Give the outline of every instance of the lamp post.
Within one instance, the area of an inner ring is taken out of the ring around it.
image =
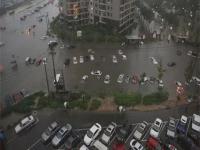
[[[53,71],[55,84],[56,86],[55,85],[56,89],[56,93],[57,91],[57,85],[56,74],[55,67],[54,56],[56,53],[54,49],[52,48],[50,48],[50,50],[49,54],[51,55],[53,67]]]
[[[45,56],[43,59],[43,63],[45,71],[46,80],[47,86],[48,94],[49,96],[49,85],[47,71],[46,66],[47,62],[47,58]]]

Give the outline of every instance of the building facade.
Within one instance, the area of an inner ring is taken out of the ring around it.
[[[121,33],[126,31],[132,27],[134,21],[134,17],[135,3],[134,5],[135,0],[64,0],[63,3],[63,13],[66,15],[68,22],[75,23],[79,23],[80,25],[93,24],[100,24],[98,23],[104,24],[108,24],[112,26],[117,31]]]

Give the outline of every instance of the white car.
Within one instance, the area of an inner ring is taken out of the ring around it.
[[[103,73],[99,70],[95,70],[97,71],[91,71],[91,75],[101,76],[102,74]]]
[[[90,55],[90,60],[93,61],[95,60],[94,55]]]
[[[86,145],[90,145],[92,141],[94,141],[97,137],[101,131],[102,129],[101,125],[99,123],[95,123],[87,132],[85,136],[84,137],[84,142]]]
[[[182,83],[180,81],[176,81],[176,85],[180,87],[181,85],[182,87]]]
[[[114,55],[113,54],[112,59],[113,63],[117,63],[118,62],[116,56]]]
[[[82,78],[82,80],[84,80],[88,79],[89,76],[88,75],[84,75]]]
[[[46,40],[48,37],[44,35],[45,36],[40,37],[40,40]]]
[[[73,57],[73,64],[77,64],[78,62],[76,57]]]
[[[87,146],[83,144],[80,148],[79,150],[89,150]]]
[[[143,145],[136,140],[137,139],[132,139],[130,142],[130,148],[133,150],[144,150],[144,149]]]
[[[133,134],[134,138],[138,140],[142,140],[141,139],[144,135],[148,127],[148,123],[145,121],[144,121],[140,124],[139,124]]]
[[[151,59],[153,64],[157,65],[158,63],[154,57],[150,57],[150,59]]]
[[[29,116],[28,116],[21,120],[20,123],[15,126],[15,130],[16,134],[17,134],[24,130],[25,129],[26,129],[32,126],[36,123],[36,118],[35,118],[31,115]]]
[[[164,86],[164,84],[162,80],[159,80],[158,83],[158,87],[163,88]]]
[[[109,143],[111,139],[114,134],[117,127],[117,124],[113,122],[108,125],[108,126],[105,130],[101,137],[101,141],[105,143],[106,144],[108,144]]]
[[[150,130],[150,135],[155,138],[158,138],[161,128],[162,124],[162,120],[158,118],[157,117],[153,124]]]
[[[80,63],[84,63],[84,59],[83,56],[80,56]]]
[[[122,83],[123,82],[124,74],[120,74],[117,80],[118,83]]]
[[[127,60],[127,56],[126,55],[122,55],[122,60]]]
[[[194,114],[193,113],[192,122],[192,129],[200,133],[200,115]]]
[[[190,49],[187,53],[188,56],[191,56],[192,55],[192,51]]]
[[[170,119],[168,123],[167,130],[166,135],[167,133],[167,136],[174,138],[175,138],[176,134],[176,123],[174,118],[170,117]]]
[[[106,75],[104,81],[105,84],[109,84],[110,82],[110,75]]]
[[[119,56],[120,55],[124,54],[123,53],[123,52],[120,48],[118,51]]]

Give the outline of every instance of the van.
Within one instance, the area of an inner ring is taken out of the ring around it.
[[[54,86],[56,86],[57,82],[58,84],[61,76],[61,74],[56,74],[56,82],[54,79]]]
[[[108,147],[98,140],[97,140],[95,141],[94,141],[92,145],[93,145],[93,149],[100,150],[108,150]]]

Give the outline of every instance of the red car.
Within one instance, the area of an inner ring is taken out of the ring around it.
[[[139,80],[139,77],[137,75],[133,74],[132,78],[132,82],[133,84],[137,84]]]
[[[146,145],[148,149],[149,150],[164,150],[164,149],[161,145],[158,140],[152,137],[150,137],[147,141]]]
[[[126,150],[126,148],[124,144],[123,143],[119,143],[115,142],[112,146],[112,150]]]

